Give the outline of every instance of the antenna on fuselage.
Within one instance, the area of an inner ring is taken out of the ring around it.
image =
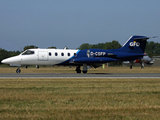
[[[69,48],[67,47],[66,45],[63,49],[65,50]]]

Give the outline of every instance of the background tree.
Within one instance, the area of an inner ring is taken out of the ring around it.
[[[79,45],[81,46],[77,48],[81,50],[86,49],[90,49],[91,48],[89,43],[85,43],[81,45]]]
[[[16,56],[20,54],[20,51],[9,51],[10,58],[11,57]]]
[[[154,56],[160,56],[160,43],[155,43],[152,41],[147,41],[145,52],[146,53],[151,57]]]
[[[4,59],[9,58],[7,57],[11,57],[10,56],[9,52],[1,48],[0,49],[0,61],[1,61]],[[1,65],[1,62],[0,63]]]
[[[117,41],[113,40],[112,42],[108,42],[104,43],[93,44],[85,43],[83,44],[79,47],[77,48],[81,50],[86,49],[96,48],[97,49],[117,49],[121,47],[120,43]]]
[[[28,46],[29,45],[25,46],[23,51],[27,50],[28,49],[34,49],[39,47],[32,45]]]
[[[54,46],[50,46],[52,47],[48,47],[48,49],[58,49]]]

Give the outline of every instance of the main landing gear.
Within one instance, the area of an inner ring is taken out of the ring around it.
[[[86,75],[87,71],[87,64],[83,64],[83,73],[85,73]]]
[[[75,71],[78,73],[82,73],[81,72],[80,66],[77,66]]]
[[[86,74],[88,69],[87,68],[87,64],[83,64],[83,71],[81,71],[85,74]],[[80,66],[77,66],[75,71],[78,73],[82,73],[81,72]]]

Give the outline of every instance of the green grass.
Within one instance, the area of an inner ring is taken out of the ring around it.
[[[112,120],[114,119],[119,120],[123,119],[125,120],[140,119],[145,120],[156,119],[158,120],[160,116],[160,79],[104,79],[100,78],[98,79],[0,79],[0,119],[56,119],[74,120],[95,119],[105,119]]]
[[[88,69],[88,73],[160,73],[160,67],[146,67],[143,69],[142,69],[139,67],[133,67],[133,69],[131,69],[128,67],[124,67],[120,66],[122,67],[107,67],[106,69],[102,69],[101,67],[95,69],[95,68]],[[26,69],[27,68],[23,67],[21,69],[21,73],[76,73],[75,70],[77,68],[73,67],[72,68],[66,67],[41,67],[38,69],[35,67],[30,67]],[[0,73],[16,73],[16,71],[17,67],[2,67],[1,65],[0,69]],[[82,67],[81,68],[82,70]]]

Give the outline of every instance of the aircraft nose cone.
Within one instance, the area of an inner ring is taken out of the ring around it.
[[[20,59],[17,55],[16,57],[13,57],[2,60],[1,63],[6,64],[19,64],[20,63]]]
[[[5,59],[0,62],[4,64],[6,63],[6,59]]]

